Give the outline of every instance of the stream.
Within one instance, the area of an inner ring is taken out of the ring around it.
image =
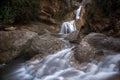
[[[95,61],[95,60],[90,62],[83,66],[78,68],[76,68],[71,60],[71,56],[72,57],[74,52],[73,50],[74,46],[72,46],[68,43],[69,42],[64,40],[64,42],[66,42],[67,47],[64,49],[53,54],[51,54],[42,58],[31,61],[29,61],[21,63],[17,62],[13,62],[13,64],[9,65],[2,70],[1,78],[0,80],[109,80],[108,78],[115,75],[120,75],[119,71],[120,72],[119,68],[117,64],[120,60],[120,54],[112,55],[108,55],[103,58],[102,61]],[[18,60],[21,62],[23,61]]]
[[[73,56],[74,52],[73,50],[74,46],[73,46],[67,41],[61,38],[59,39],[61,39],[65,42],[67,47],[53,54],[48,55],[42,58],[39,58],[32,61],[28,61],[26,62],[23,60],[19,60],[12,63],[8,65],[7,65],[3,68],[1,68],[0,73],[0,80],[110,80],[109,78],[115,75],[116,75],[120,76],[120,72],[118,64],[120,61],[120,54],[110,55],[105,56],[101,61],[98,61],[94,60],[81,67],[76,68],[74,64],[75,63],[71,61],[71,59]],[[61,26],[61,30],[59,34],[67,34],[72,32],[76,30],[75,21],[76,20],[71,20],[73,21],[64,22]],[[81,18],[79,17],[82,6],[81,5],[77,11],[76,15],[76,19],[77,19]]]

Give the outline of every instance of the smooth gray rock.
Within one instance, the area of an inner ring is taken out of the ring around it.
[[[15,30],[13,31],[0,31],[0,63],[7,62],[19,55],[20,55],[20,54],[28,44],[26,44],[29,40],[38,35],[37,34],[37,33],[29,31],[30,30]]]
[[[64,48],[65,48],[65,43],[61,40],[55,37],[50,35],[51,34],[43,34],[45,35],[37,36],[31,40],[30,45],[25,51],[25,53],[32,54],[38,54],[39,57],[39,53],[41,56],[41,54],[46,55],[47,54],[51,54],[56,52]]]
[[[74,57],[75,55],[75,57],[79,62],[88,61],[92,60],[96,55],[105,55],[112,54],[120,52],[120,39],[118,38],[109,37],[103,34],[99,33],[92,33],[88,34],[86,37],[85,36],[77,47],[75,51]]]
[[[48,34],[45,34],[40,36],[36,33],[28,30],[16,30],[12,31],[0,31],[0,63],[5,63],[10,61],[17,57],[21,57],[28,58],[28,59],[32,57],[37,54],[48,54],[53,53],[64,48],[65,46],[64,42],[61,40]]]

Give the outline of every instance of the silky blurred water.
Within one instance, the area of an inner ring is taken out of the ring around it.
[[[117,65],[120,60],[120,54],[113,55],[109,55],[105,57],[102,61],[97,62],[90,62],[86,65],[82,67],[76,68],[74,66],[70,60],[70,59],[73,54],[72,47],[70,47],[57,52],[57,53],[49,55],[41,59],[42,58],[38,59],[31,61],[17,65],[13,65],[14,67],[15,68],[10,68],[13,70],[9,71],[11,69],[9,68],[7,73],[3,75],[1,80],[108,80],[106,79],[114,75],[119,74],[119,67]]]

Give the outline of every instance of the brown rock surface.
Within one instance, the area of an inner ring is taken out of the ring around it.
[[[120,51],[120,46],[119,48],[120,44],[120,40],[119,38],[107,37],[106,35],[98,33],[92,33],[83,38],[79,45],[78,44],[76,51],[75,49],[75,53],[74,55],[76,59],[80,62],[87,61],[89,61],[96,57],[97,57],[96,59],[100,60],[99,57],[101,57],[103,55],[108,54],[112,54]]]
[[[47,21],[52,23],[56,23],[56,21],[63,20],[66,18],[65,16],[71,12],[76,8],[80,6],[79,5],[82,0],[42,0],[40,3],[40,9],[39,14],[40,12],[40,17],[39,18],[44,21]],[[70,17],[71,16],[68,17],[69,19]]]
[[[5,62],[7,62],[11,60],[17,56],[20,55],[21,51],[23,51],[26,46],[27,48],[27,44],[26,43],[31,39],[37,35],[37,33],[26,30],[16,30],[14,31],[6,31],[8,32],[4,31],[0,31],[0,63]]]
[[[36,58],[40,56],[41,56],[41,54],[46,55],[46,54],[50,54],[55,53],[55,52],[60,50],[64,48],[65,46],[64,42],[55,37],[52,36],[48,34],[43,34],[45,35],[38,36],[32,39],[30,43],[30,45],[25,51],[25,53],[33,54],[38,54],[38,55],[36,55]],[[41,53],[39,54],[38,53]]]
[[[120,7],[119,9],[120,5],[120,0],[112,1],[114,0],[103,0],[105,1],[97,0],[91,0],[91,4],[88,4],[85,9],[86,9],[85,18],[85,26],[83,26],[89,28],[85,31],[88,32],[95,32],[106,33],[104,34],[115,36],[120,37],[120,24],[119,26],[120,19],[120,15],[119,17],[120,13]]]
[[[74,31],[74,32],[67,34],[68,35],[64,38],[67,40],[71,42],[73,42],[77,40],[77,38],[79,31]]]
[[[28,30],[23,30],[22,28],[22,30],[6,31],[0,31],[0,63],[5,63],[10,61],[17,57],[31,58],[32,57],[37,54],[44,55],[44,54],[53,53],[64,48],[65,46],[64,42],[59,39],[48,34],[45,34],[40,36],[36,33]]]

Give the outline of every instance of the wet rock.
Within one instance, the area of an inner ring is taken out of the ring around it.
[[[90,34],[83,39],[90,44],[90,45],[95,47],[99,49],[99,48],[102,49],[116,51],[120,51],[120,46],[119,48],[120,44],[120,38],[107,37],[106,35],[98,33],[94,33]]]
[[[0,64],[0,68],[2,68],[7,64]]]
[[[30,41],[30,45],[25,51],[25,53],[34,54],[39,54],[34,57],[37,58],[41,57],[41,54],[45,55],[53,53],[55,53],[55,52],[60,50],[64,48],[65,46],[64,42],[61,40],[48,34],[43,34],[45,35],[37,36]]]
[[[89,61],[93,59],[94,58],[96,57],[94,56],[99,56],[99,57],[106,54],[112,54],[120,51],[120,46],[119,48],[120,44],[120,40],[119,38],[107,37],[106,35],[98,33],[92,33],[83,38],[79,45],[77,47],[75,51],[75,54],[74,55],[76,59],[80,62],[85,61]]]
[[[44,23],[38,22],[32,22],[31,24],[20,26],[16,26],[20,28],[17,29],[22,29],[20,30],[25,29],[26,29],[30,31],[38,33],[38,35],[42,35],[46,33],[46,29],[47,30],[53,33],[54,33],[58,32],[60,27],[58,26],[60,25],[52,25],[48,24],[50,25]]]
[[[117,66],[119,69],[119,73],[120,71],[120,61],[118,61]]]
[[[68,34],[65,38],[67,40],[71,42],[73,42],[77,40],[77,38],[79,31],[75,31],[73,32]]]
[[[26,45],[27,41],[31,39],[37,35],[37,33],[26,30],[15,30],[13,31],[0,31],[0,63],[7,62],[13,59],[17,56],[20,55],[20,54],[24,49],[27,45],[27,43]]]
[[[12,26],[10,27],[4,28],[4,30],[8,31],[12,31],[16,29],[17,28]]]
[[[119,80],[120,78],[120,74],[115,74],[117,75],[114,75],[110,77],[107,79],[105,80]]]
[[[40,36],[36,33],[28,30],[15,30],[13,31],[1,31],[0,34],[0,44],[1,42],[0,47],[0,63],[5,63],[10,61],[17,57],[21,57],[28,58],[28,59],[32,57],[37,54],[43,55],[44,54],[53,53],[64,48],[65,46],[64,42],[61,40],[48,34],[45,34]]]

